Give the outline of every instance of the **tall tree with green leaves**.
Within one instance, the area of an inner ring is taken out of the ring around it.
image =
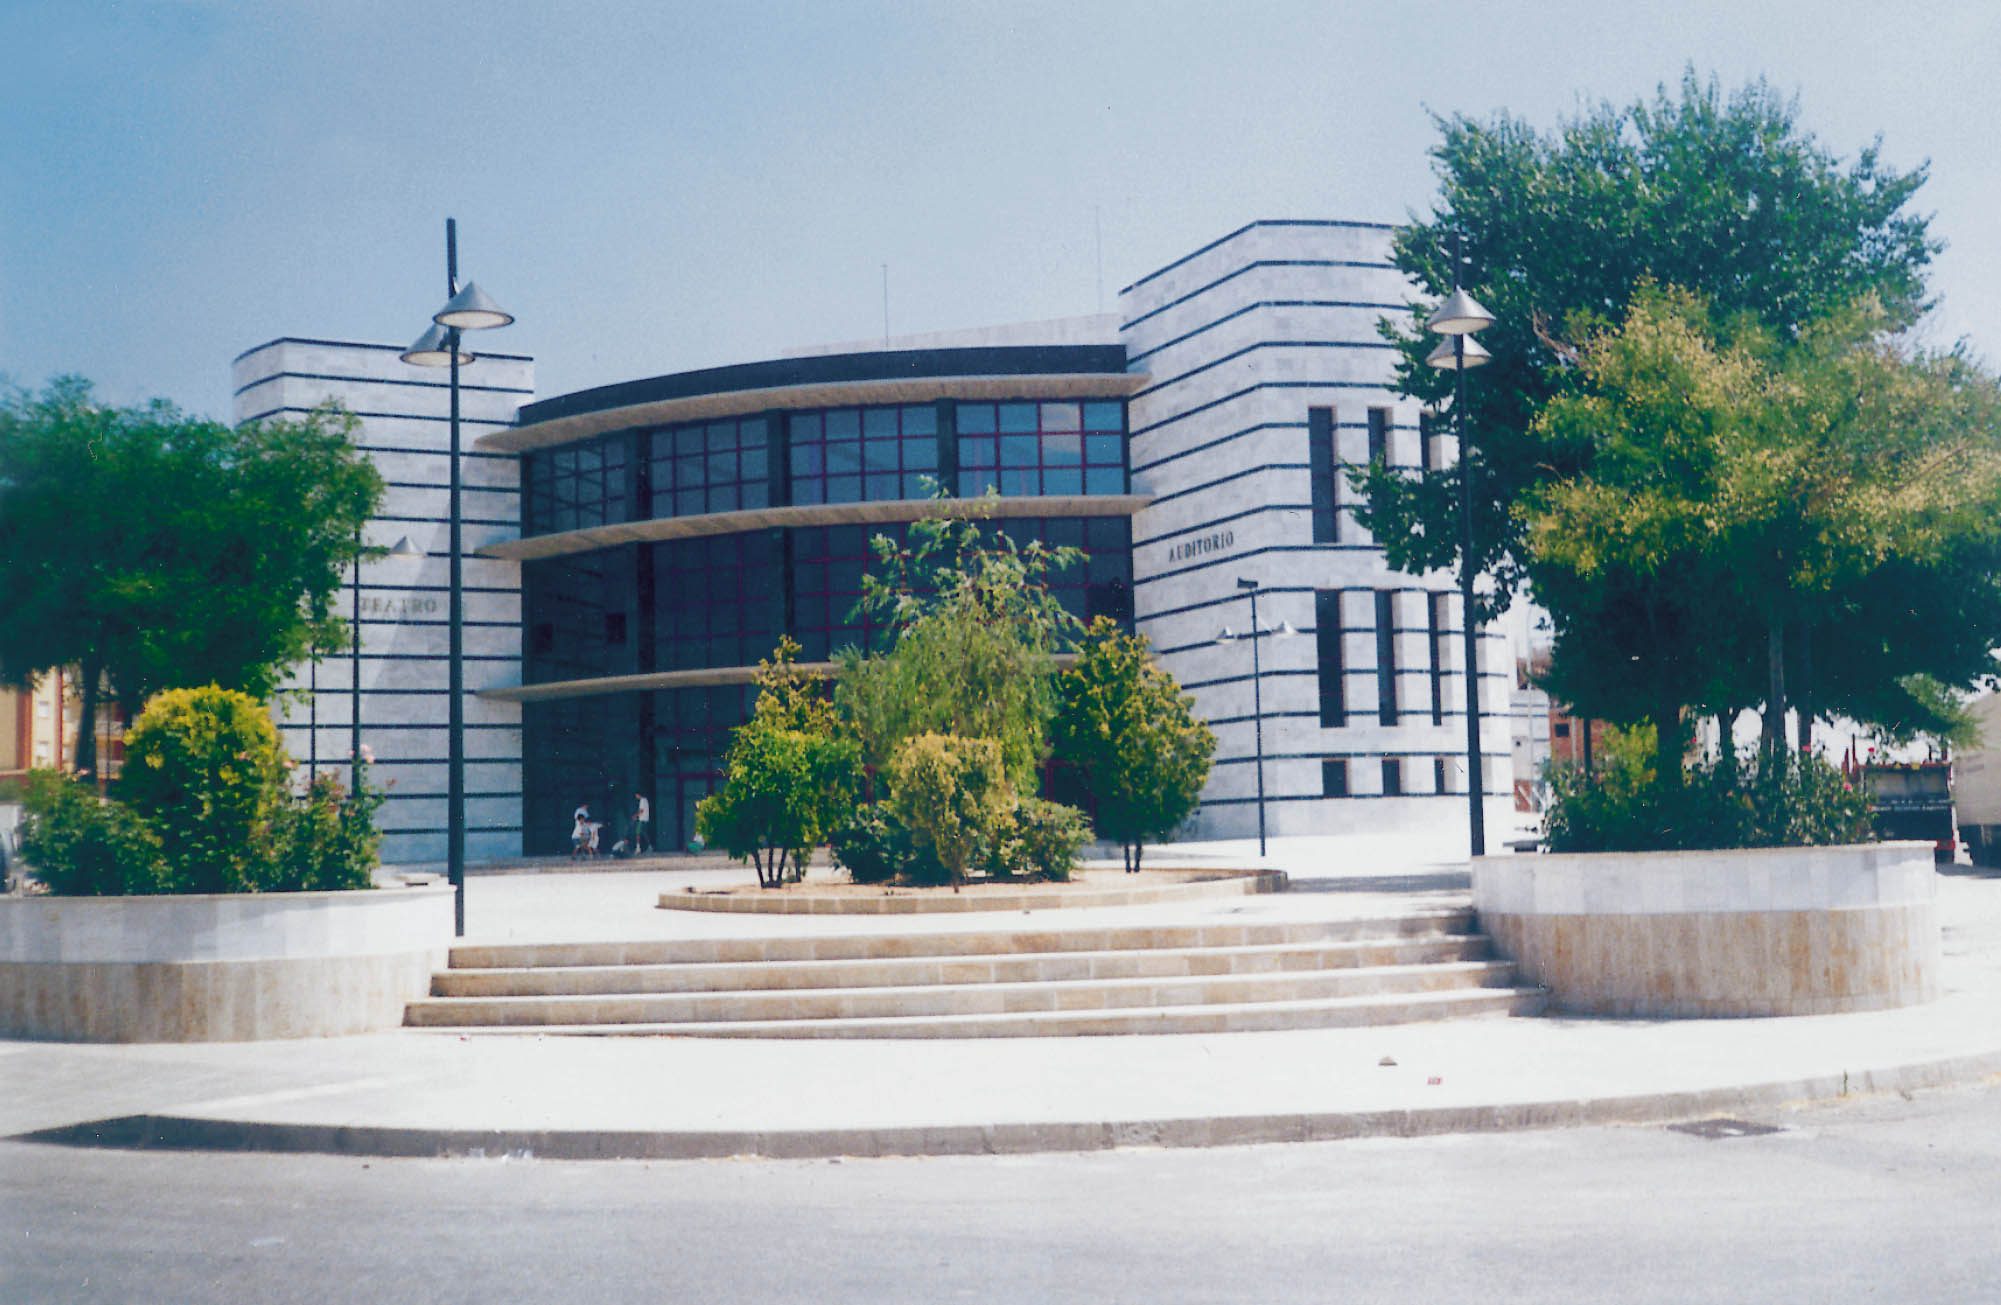
[[[1582,471],[1538,486],[1521,507],[1528,578],[1556,627],[1549,688],[1593,717],[1654,725],[1660,780],[1679,781],[1685,709],[1729,714],[1757,702],[1766,708],[1768,753],[1785,751],[1783,721],[1795,705],[1803,722],[1826,710],[1888,725],[1935,711],[1937,686],[1968,687],[1995,670],[1987,650],[2001,643],[2001,391],[1964,358],[1911,353],[1884,339],[1881,315],[1867,307],[1831,315],[1785,342],[1741,322],[1726,344],[1707,304],[1683,290],[1644,288],[1617,325],[1595,325],[1577,348],[1577,388],[1549,402],[1536,420],[1536,436],[1590,451]]]
[[[1087,629],[1077,660],[1058,676],[1059,705],[1051,731],[1056,757],[1079,768],[1095,805],[1093,822],[1100,835],[1122,844],[1126,871],[1137,874],[1145,841],[1166,838],[1194,810],[1208,775],[1215,746],[1213,732],[1193,714],[1193,700],[1152,656],[1145,637],[1129,635],[1108,618],[1100,618]]]
[[[216,684],[266,699],[296,662],[345,646],[346,628],[332,610],[345,571],[364,550],[359,533],[382,496],[382,478],[352,443],[353,417],[329,408],[297,421],[267,421],[236,427],[188,416],[163,401],[128,409],[97,403],[87,382],[69,376],[35,394],[17,390],[0,395],[0,613],[0,682],[19,684],[54,668],[80,667],[83,707],[76,753],[78,769],[94,768],[95,716],[100,685],[107,685],[130,714],[160,689]]]
[[[1926,178],[1925,165],[1903,172],[1885,165],[1873,143],[1846,163],[1799,126],[1797,106],[1760,80],[1728,95],[1689,70],[1677,88],[1627,106],[1600,105],[1544,134],[1515,117],[1439,119],[1440,141],[1432,153],[1442,192],[1432,212],[1395,232],[1393,261],[1429,296],[1442,296],[1452,286],[1451,236],[1463,236],[1462,282],[1498,319],[1480,338],[1494,358],[1464,386],[1475,497],[1475,571],[1496,577],[1489,611],[1503,608],[1526,577],[1525,521],[1516,509],[1540,488],[1586,469],[1592,446],[1534,422],[1545,405],[1571,383],[1576,314],[1617,322],[1643,281],[1680,286],[1701,295],[1720,324],[1746,320],[1788,343],[1815,320],[1871,296],[1892,330],[1911,324],[1927,308],[1924,271],[1941,246],[1909,203]],[[1360,514],[1396,568],[1411,572],[1451,568],[1459,562],[1458,468],[1411,479],[1379,464],[1356,474],[1367,501]],[[1452,378],[1423,364],[1435,340],[1422,330],[1422,304],[1403,323],[1385,322],[1385,335],[1402,353],[1396,372],[1403,393],[1448,408]]]
[[[1008,779],[1021,793],[1033,793],[1048,750],[1047,726],[1055,710],[1054,657],[1073,646],[1080,624],[1050,590],[1050,578],[1083,558],[1075,548],[1049,548],[1038,540],[1018,547],[1005,533],[990,541],[976,520],[941,516],[913,522],[909,547],[901,548],[884,536],[874,540],[877,557],[859,606],[884,630],[887,647],[868,655],[857,649],[843,650],[835,700],[872,766],[885,768],[901,742],[924,733],[992,739],[999,745]]]

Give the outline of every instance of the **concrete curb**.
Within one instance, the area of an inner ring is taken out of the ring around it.
[[[1090,1152],[1130,1147],[1205,1147],[1667,1122],[1727,1111],[1959,1085],[2001,1075],[2001,1050],[1905,1065],[1847,1070],[1802,1078],[1684,1091],[1595,1098],[1405,1109],[1146,1120],[745,1131],[470,1130],[274,1122],[144,1114],[125,1116],[20,1134],[7,1140],[96,1148],[250,1152],[402,1158],[507,1158],[569,1160],[668,1160],[730,1158],[808,1159]]]

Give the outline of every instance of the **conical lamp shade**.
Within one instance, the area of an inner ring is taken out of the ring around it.
[[[1463,347],[1463,369],[1470,369],[1484,365],[1491,360],[1491,354],[1469,336],[1455,338],[1448,336],[1428,355],[1426,362],[1437,370],[1458,370],[1462,366],[1455,352],[1455,347]]]
[[[442,326],[434,324],[425,331],[422,336],[400,355],[402,360],[411,365],[435,367],[449,366],[453,360],[446,329]],[[459,364],[464,365],[473,362],[472,355],[461,350],[458,355]]]
[[[1427,329],[1433,332],[1448,335],[1472,334],[1495,322],[1495,317],[1462,289],[1455,288],[1451,295],[1433,311],[1426,321]]]
[[[515,318],[491,299],[474,282],[468,282],[433,318],[441,326],[463,329],[485,329],[503,327],[513,322]]]

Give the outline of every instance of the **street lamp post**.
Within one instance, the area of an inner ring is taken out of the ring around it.
[[[1257,612],[1257,595],[1260,583],[1255,579],[1237,578],[1235,587],[1249,594],[1251,613],[1251,628],[1247,635],[1239,635],[1227,627],[1220,632],[1216,642],[1223,645],[1242,637],[1250,642],[1253,655],[1253,676],[1255,755],[1259,854],[1262,859],[1267,852],[1266,803],[1263,767],[1261,685],[1261,656],[1259,650],[1259,640],[1263,638],[1285,638],[1297,633],[1288,622],[1282,622],[1273,630],[1260,629]]]
[[[461,348],[462,330],[504,327],[515,319],[471,282],[460,288],[456,272],[456,220],[446,218],[448,302],[433,317],[433,324],[401,357],[407,364],[450,367],[449,451],[448,766],[447,874],[455,895],[455,935],[464,935],[465,806],[464,777],[463,661],[460,368],[475,359]]]
[[[1429,366],[1454,372],[1454,425],[1459,448],[1461,540],[1459,586],[1462,600],[1467,736],[1467,760],[1470,856],[1485,855],[1483,807],[1484,785],[1480,737],[1480,709],[1477,628],[1474,586],[1475,564],[1472,507],[1473,468],[1466,432],[1464,406],[1464,372],[1490,361],[1490,354],[1469,337],[1494,322],[1494,317],[1460,287],[1460,249],[1456,234],[1452,251],[1453,287],[1451,295],[1427,318],[1427,329],[1445,337],[1427,358]]]

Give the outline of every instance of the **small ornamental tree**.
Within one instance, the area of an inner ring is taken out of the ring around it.
[[[871,766],[884,767],[902,743],[925,732],[991,740],[1000,746],[1010,783],[1021,793],[1034,793],[1048,749],[1048,723],[1055,707],[1052,657],[1073,645],[1079,624],[1049,587],[1052,577],[1083,559],[1075,547],[1048,548],[1037,540],[1018,546],[1005,533],[990,542],[976,521],[938,517],[913,522],[907,550],[880,536],[872,542],[877,557],[856,610],[884,631],[889,648],[870,655],[846,649],[835,698]]]
[[[1126,635],[1115,622],[1101,617],[1088,629],[1078,660],[1058,677],[1059,707],[1051,729],[1057,757],[1078,767],[1095,802],[1095,825],[1101,836],[1121,843],[1127,872],[1139,871],[1143,842],[1168,836],[1194,809],[1207,778],[1215,745],[1212,731],[1192,713],[1192,702],[1171,675],[1153,660],[1145,637]]]
[[[966,868],[986,854],[1005,836],[1018,799],[1006,771],[1000,742],[925,732],[900,744],[890,763],[891,812],[910,830],[917,844],[931,848],[948,873],[955,892],[964,881]]]
[[[803,877],[806,858],[851,813],[860,792],[860,753],[853,741],[836,733],[832,712],[812,678],[793,664],[799,646],[788,638],[782,640],[772,659],[762,662],[756,679],[761,691],[750,720],[734,732],[725,767],[724,786],[697,804],[697,830],[704,840],[756,865],[760,887],[774,888]]]

